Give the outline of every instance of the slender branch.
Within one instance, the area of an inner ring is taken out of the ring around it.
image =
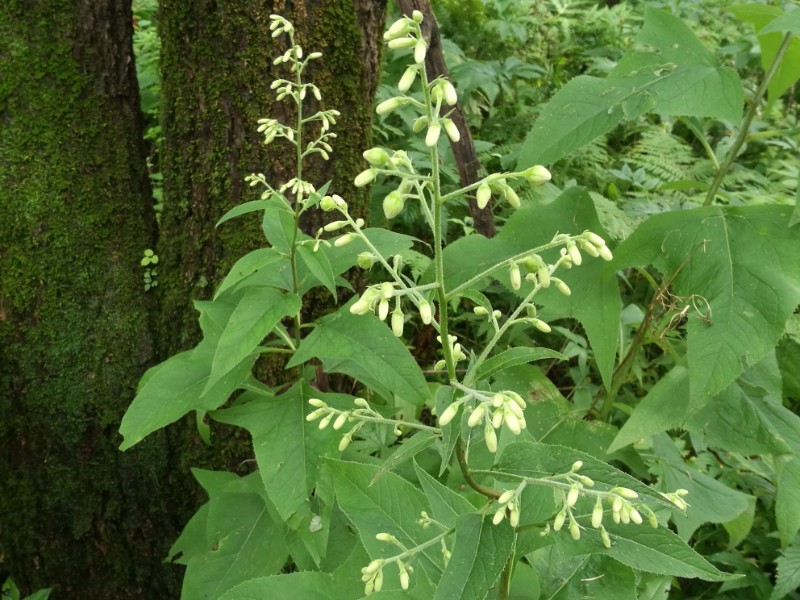
[[[769,84],[779,67],[792,39],[793,33],[786,33],[776,54],[774,59],[757,90],[744,116],[740,130],[723,163],[717,172],[702,206],[709,206],[715,199],[720,186],[737,156],[739,151],[746,140],[751,123],[757,112],[759,105],[767,90]]]
[[[473,478],[468,464],[466,458],[462,440],[459,436],[455,450],[457,461],[460,467],[462,475],[467,483],[471,487],[479,493],[489,498],[496,499],[501,496],[501,492],[484,486],[480,484]]]

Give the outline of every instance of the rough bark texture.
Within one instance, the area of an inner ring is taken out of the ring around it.
[[[169,490],[167,456],[157,436],[136,453],[119,454],[117,426],[153,351],[146,315],[153,300],[144,294],[139,259],[153,240],[154,227],[142,146],[138,95],[132,57],[130,1],[118,0],[4,0],[0,5],[0,335],[0,560],[25,592],[54,585],[53,599],[164,598],[177,588],[176,574],[159,565],[177,528],[170,520],[163,490]]]

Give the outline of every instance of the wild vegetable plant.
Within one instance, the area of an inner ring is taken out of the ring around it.
[[[209,302],[197,302],[204,339],[192,350],[178,354],[147,372],[121,426],[124,450],[191,411],[250,431],[257,468],[247,476],[198,470],[195,477],[210,495],[171,549],[170,558],[186,566],[183,598],[321,597],[347,599],[405,589],[409,598],[507,598],[518,588],[533,598],[553,561],[579,561],[597,573],[597,585],[585,584],[591,592],[609,597],[638,580],[676,576],[721,581],[728,579],[667,527],[668,519],[689,509],[685,490],[659,491],[590,454],[562,446],[540,443],[532,380],[523,376],[530,362],[563,357],[547,347],[510,345],[514,331],[549,333],[552,327],[537,301],[541,294],[573,303],[591,305],[590,294],[565,282],[568,271],[585,269],[599,277],[612,254],[580,195],[568,190],[550,206],[524,205],[517,191],[549,181],[549,171],[538,164],[517,172],[493,173],[467,188],[444,192],[440,175],[440,141],[461,135],[447,115],[458,96],[448,79],[428,80],[424,61],[427,49],[417,12],[394,23],[384,36],[391,50],[410,50],[410,62],[398,85],[398,94],[377,106],[379,115],[407,106],[419,112],[411,133],[424,137],[429,168],[420,167],[403,149],[373,148],[363,152],[367,168],[354,179],[363,187],[379,178],[394,182],[382,205],[387,219],[396,218],[410,202],[418,205],[433,242],[428,248],[408,236],[369,227],[351,212],[346,200],[309,178],[308,157],[330,158],[334,154],[336,110],[324,108],[321,91],[304,77],[306,67],[322,54],[308,53],[295,41],[293,25],[278,15],[271,16],[273,37],[288,37],[288,49],[275,60],[288,74],[272,83],[278,100],[288,102],[294,119],[289,125],[268,117],[258,123],[265,143],[283,142],[292,150],[296,176],[278,185],[255,173],[248,181],[262,190],[262,198],[233,209],[219,222],[260,210],[267,246],[239,259]],[[516,210],[496,239],[472,236],[446,241],[443,210],[472,192],[483,208],[494,200]],[[373,282],[330,315],[305,323],[302,301],[309,291],[322,286],[337,298],[349,286],[340,275],[354,267],[373,273]],[[291,382],[273,390],[253,376],[254,362],[263,354],[286,355]],[[456,334],[452,323],[464,312],[485,322],[483,339],[467,339]],[[403,340],[412,329],[431,342],[435,358],[420,365]],[[300,230],[301,215],[311,210],[323,211],[331,218],[311,237]],[[492,304],[499,283],[517,297],[516,305],[504,313]],[[407,95],[414,85],[422,87],[422,101]]]

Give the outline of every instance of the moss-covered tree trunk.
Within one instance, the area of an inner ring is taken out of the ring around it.
[[[366,193],[351,186],[354,175],[363,168],[361,152],[369,146],[371,126],[371,108],[378,77],[380,39],[384,18],[385,0],[334,0],[301,2],[221,0],[162,0],[159,22],[162,41],[163,129],[165,139],[163,165],[165,206],[162,221],[160,285],[165,326],[160,347],[167,353],[185,349],[197,341],[198,330],[191,300],[207,298],[235,260],[263,241],[256,217],[235,220],[216,230],[213,225],[229,208],[258,197],[243,181],[252,172],[265,172],[269,181],[280,183],[293,177],[294,156],[288,147],[279,143],[264,148],[256,131],[258,118],[276,115],[283,105],[274,105],[274,93],[268,88],[273,79],[289,75],[284,64],[275,68],[271,60],[286,49],[286,39],[273,40],[269,30],[270,14],[279,13],[295,23],[299,43],[308,51],[321,51],[324,55],[307,74],[322,89],[324,108],[336,108],[343,114],[334,129],[338,133],[331,162],[319,162],[310,178],[319,184],[332,179],[331,189],[346,198],[357,211],[366,212]]]
[[[178,525],[170,519],[168,457],[158,440],[148,442],[140,452],[119,454],[117,426],[153,353],[147,315],[153,299],[144,294],[139,263],[143,250],[152,244],[155,234],[142,146],[139,101],[132,56],[130,2],[123,0],[3,0],[0,4],[0,560],[26,592],[54,585],[53,599],[170,598],[178,575],[160,564]]]

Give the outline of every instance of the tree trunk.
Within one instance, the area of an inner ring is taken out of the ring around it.
[[[170,476],[163,442],[157,437],[135,453],[119,454],[117,426],[153,353],[147,315],[154,303],[144,292],[140,260],[144,249],[152,245],[155,233],[141,138],[141,124],[131,44],[132,18],[129,0],[4,0],[0,5],[0,297],[0,560],[26,592],[54,585],[53,599],[166,598],[177,589],[176,573],[159,565],[177,531],[169,515]]]

